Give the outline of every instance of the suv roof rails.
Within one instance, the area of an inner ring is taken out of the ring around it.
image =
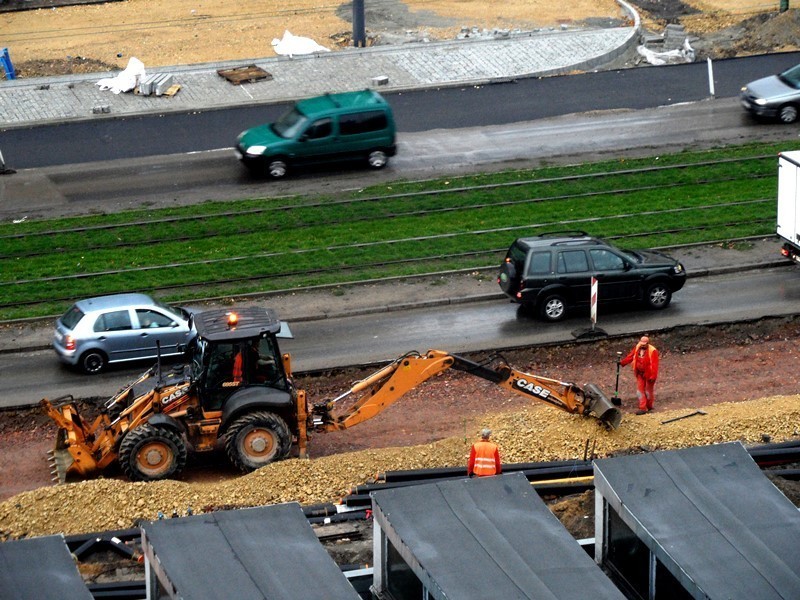
[[[562,237],[591,237],[587,232],[580,230],[568,230],[566,231],[546,232],[535,236],[541,238]]]

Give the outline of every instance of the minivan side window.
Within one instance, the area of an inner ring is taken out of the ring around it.
[[[341,135],[352,135],[382,130],[388,128],[388,120],[385,111],[369,111],[353,114],[341,115],[339,118],[339,127]]]
[[[331,118],[325,118],[317,120],[306,129],[305,133],[306,139],[319,139],[327,137],[332,134],[332,122]]]
[[[95,322],[94,327],[94,332],[120,331],[132,329],[131,319],[128,310],[121,310],[105,313],[99,316]]]
[[[558,273],[569,273],[588,272],[589,270],[588,261],[585,252],[582,250],[575,250],[573,251],[563,251],[559,253],[558,262]]]

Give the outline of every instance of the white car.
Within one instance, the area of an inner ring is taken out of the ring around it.
[[[743,107],[754,116],[771,119],[777,119],[786,124],[794,123],[800,115],[800,64],[778,74],[756,80],[743,87],[740,94],[740,100]]]
[[[197,336],[190,319],[190,314],[184,309],[171,307],[143,294],[128,293],[91,298],[76,302],[56,321],[52,347],[61,361],[90,374],[99,373],[110,363],[156,358],[160,351],[161,357],[180,355],[184,348]]]

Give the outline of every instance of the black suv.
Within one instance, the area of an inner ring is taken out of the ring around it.
[[[501,267],[498,282],[503,292],[514,301],[537,311],[544,320],[557,321],[565,318],[568,308],[590,305],[591,277],[598,279],[598,303],[642,301],[650,308],[663,309],[670,303],[672,294],[682,288],[686,280],[686,271],[681,263],[659,252],[622,250],[583,231],[545,233],[535,237],[518,238],[511,246]]]

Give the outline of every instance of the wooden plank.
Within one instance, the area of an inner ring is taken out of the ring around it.
[[[181,89],[181,85],[179,84],[172,84],[163,94],[163,96],[172,97]]]

